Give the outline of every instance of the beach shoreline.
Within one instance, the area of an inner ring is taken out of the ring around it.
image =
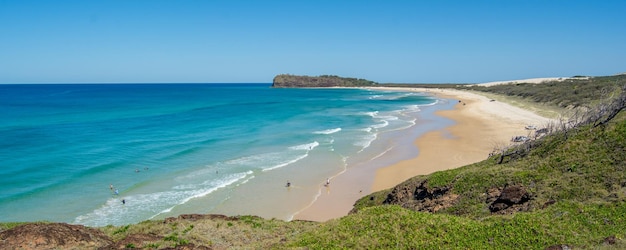
[[[511,138],[515,136],[528,136],[532,131],[525,128],[528,124],[541,127],[549,123],[550,119],[538,115],[530,111],[508,105],[471,92],[447,89],[374,87],[370,89],[383,90],[421,92],[438,98],[454,100],[457,102],[452,110],[442,110],[434,113],[438,116],[453,120],[454,124],[437,130],[433,130],[421,135],[413,142],[413,146],[418,150],[417,156],[385,166],[366,165],[349,168],[343,174],[333,177],[329,186],[320,188],[320,194],[314,202],[304,209],[295,214],[294,219],[298,220],[325,221],[338,218],[347,215],[356,201],[369,193],[391,188],[416,175],[424,175],[439,171],[456,168],[484,160],[494,150],[511,144]]]

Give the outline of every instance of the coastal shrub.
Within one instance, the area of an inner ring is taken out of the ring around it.
[[[626,75],[618,75],[614,76],[608,76],[570,79],[559,81],[550,81],[539,84],[529,83],[506,84],[490,86],[466,85],[456,86],[460,89],[499,94],[507,96],[515,96],[531,100],[537,103],[545,103],[564,108],[575,108],[580,107],[589,108],[593,107],[603,100],[621,93],[620,87],[626,85]]]
[[[125,233],[127,232],[129,227],[130,227],[130,225],[126,225],[124,226],[123,226],[114,231],[113,232],[114,235],[119,234]]]
[[[3,222],[1,223],[0,224],[0,231],[8,230],[23,224],[26,224],[26,222]]]

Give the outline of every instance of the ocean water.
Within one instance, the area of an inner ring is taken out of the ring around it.
[[[380,138],[405,130],[417,131],[435,129],[443,124],[431,112],[451,108],[453,103],[418,93],[356,89],[272,89],[269,84],[41,84],[37,85],[0,85],[0,215],[0,221],[59,221],[93,226],[120,225],[190,213],[250,214],[288,220],[306,204],[310,204],[315,198],[320,180],[339,174],[349,167],[387,154],[405,157],[414,152],[399,152],[408,149]],[[294,183],[289,192],[284,186],[288,180]],[[415,138],[404,138],[406,144]]]

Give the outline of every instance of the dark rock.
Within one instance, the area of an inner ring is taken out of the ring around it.
[[[527,208],[526,203],[530,200],[531,196],[530,195],[523,186],[518,185],[514,185],[505,187],[500,193],[497,199],[490,204],[489,208],[492,213],[498,213],[503,214],[520,211],[525,211]]]
[[[555,204],[556,202],[556,201],[552,199],[546,202],[542,205],[542,209],[544,209],[551,205]]]
[[[604,238],[603,243],[607,245],[612,245],[616,244],[616,237],[617,236],[614,235]]]
[[[427,180],[412,182],[406,182],[395,187],[387,196],[383,204],[396,204],[409,209],[417,211],[437,212],[438,211],[453,206],[458,200],[458,195],[451,193],[449,187],[431,188],[427,187]]]

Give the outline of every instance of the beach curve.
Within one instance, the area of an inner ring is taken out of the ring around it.
[[[326,195],[321,195],[311,204],[294,215],[294,219],[300,220],[325,221],[347,215],[356,201],[369,193],[391,188],[414,176],[429,174],[435,172],[459,167],[484,160],[494,149],[511,144],[511,138],[518,135],[526,136],[531,132],[525,128],[530,125],[540,127],[547,125],[551,120],[524,109],[490,99],[484,96],[472,92],[449,89],[417,88],[375,87],[371,89],[382,90],[409,91],[425,93],[439,98],[452,99],[458,102],[452,110],[439,111],[435,114],[455,121],[454,125],[438,130],[428,132],[415,139],[414,146],[420,151],[416,157],[398,162],[388,166],[380,166],[376,168],[352,168],[342,174],[335,177],[331,187],[320,187],[322,191],[326,188]]]

